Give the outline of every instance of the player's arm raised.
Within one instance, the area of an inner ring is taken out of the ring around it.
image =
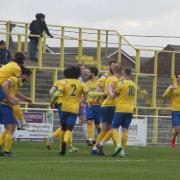
[[[173,94],[174,86],[171,84],[166,90],[163,95],[163,97],[169,97]]]

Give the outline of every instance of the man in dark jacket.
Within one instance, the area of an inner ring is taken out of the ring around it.
[[[11,55],[9,50],[7,50],[5,41],[1,40],[0,43],[0,64],[6,65],[4,64],[8,64],[6,63],[10,62],[11,58]]]
[[[43,36],[43,32],[45,31],[47,35],[51,37],[51,38],[53,37],[50,33],[47,27],[45,20],[45,15],[41,13],[37,13],[39,14],[36,14],[36,20],[33,20],[30,25],[29,30],[30,30],[30,34],[29,40],[30,38],[29,51],[29,56],[30,60],[35,61],[37,61],[37,56],[36,58],[37,53],[38,41],[38,37],[34,37],[30,35],[35,35]]]

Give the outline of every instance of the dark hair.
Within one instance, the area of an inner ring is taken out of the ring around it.
[[[0,43],[0,45],[3,45],[7,43],[3,40],[1,40]]]
[[[180,75],[180,71],[178,72],[177,72],[175,76],[176,76],[177,79],[178,75]]]
[[[65,78],[70,78],[70,68],[66,68],[63,72]]]
[[[31,76],[32,72],[30,69],[23,66],[21,66],[21,74],[24,75]]]
[[[108,61],[108,64],[109,66],[113,64],[113,63],[117,63],[118,61],[114,59],[112,59]]]
[[[89,67],[90,72],[94,74],[96,77],[98,75],[99,71],[97,67],[93,66],[91,67]]]
[[[19,52],[18,51],[15,55],[15,56],[13,60],[15,62],[19,65],[23,65],[25,60],[25,55],[23,53]]]
[[[40,20],[41,18],[45,18],[45,15],[42,13],[37,13],[35,17],[36,17],[37,20]]]
[[[81,73],[80,68],[76,66],[72,66],[64,70],[64,75],[66,75],[66,78],[73,79],[78,79],[80,77]]]
[[[118,73],[118,74],[122,73],[123,68],[122,65],[118,64],[114,67],[114,73]]]
[[[126,67],[125,69],[124,67],[124,72],[126,76],[131,76],[132,74],[132,69],[130,67]]]

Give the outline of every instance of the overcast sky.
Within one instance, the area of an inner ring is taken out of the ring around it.
[[[173,35],[180,36],[180,0],[111,0],[0,0],[0,19],[7,20],[24,21],[28,22],[32,20],[37,12],[41,12],[46,14],[46,21],[50,24],[71,25],[92,27],[114,29],[120,30],[119,31],[124,34],[131,34],[154,35]],[[137,44],[154,45],[164,45],[168,43],[175,44],[180,44],[180,39],[171,40],[155,39],[134,39],[130,38],[130,41]]]

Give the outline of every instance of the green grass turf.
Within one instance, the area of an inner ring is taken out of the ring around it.
[[[168,147],[144,147],[146,148],[138,147],[140,148],[130,147],[127,149],[129,154],[128,158],[124,159],[118,157],[116,158],[111,157],[111,153],[113,152],[113,148],[110,146],[105,146],[105,151],[107,155],[104,157],[90,156],[90,149],[85,145],[77,145],[80,149],[80,151],[74,154],[69,153],[64,157],[58,155],[58,148],[57,144],[53,144],[53,149],[49,151],[45,148],[44,143],[40,142],[16,142],[14,146],[14,153],[18,156],[11,158],[0,157],[0,180],[90,180],[88,179],[95,180],[117,180],[137,180],[180,180],[180,150],[176,149],[172,149]]]

